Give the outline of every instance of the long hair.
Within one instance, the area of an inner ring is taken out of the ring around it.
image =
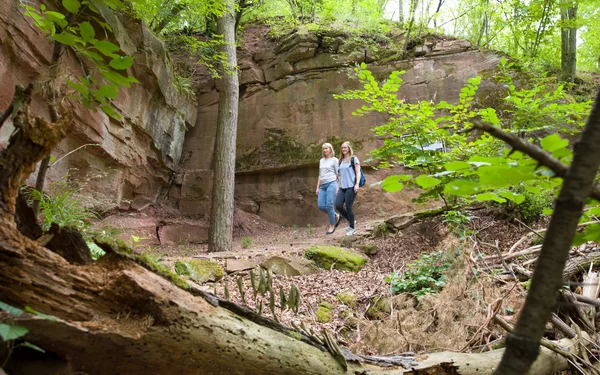
[[[351,143],[348,141],[346,141],[342,143],[341,147],[345,146],[344,145],[348,147],[348,151],[349,157],[350,155],[349,161],[351,161],[353,157],[353,149]],[[344,155],[345,154],[341,153],[342,157],[342,161],[344,159]]]
[[[335,152],[333,146],[329,143],[324,143],[322,146],[322,148],[329,148],[331,152],[330,157],[335,157]],[[322,156],[325,157],[324,153],[322,153]]]

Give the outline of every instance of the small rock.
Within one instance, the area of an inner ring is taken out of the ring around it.
[[[295,259],[277,256],[274,256],[261,263],[261,267],[268,269],[274,274],[286,276],[294,276],[313,274],[316,270],[314,263],[300,258]]]
[[[358,247],[361,251],[367,255],[374,255],[378,253],[379,249],[377,245],[373,244],[366,244],[362,245],[359,245]]]
[[[255,261],[240,259],[227,259],[225,268],[227,273],[231,273],[253,269],[259,265],[259,262]]]
[[[338,270],[343,270],[357,272],[365,265],[368,260],[366,256],[334,246],[314,246],[307,250],[305,254],[306,258],[314,260],[317,265],[322,268],[328,270],[332,267]]]

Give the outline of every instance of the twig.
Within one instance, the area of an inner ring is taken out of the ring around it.
[[[52,167],[63,159],[77,151],[88,146],[102,146],[99,144],[85,144],[71,151],[54,161],[48,168],[52,168]]]
[[[536,145],[525,141],[514,134],[506,132],[500,128],[476,119],[473,122],[473,128],[482,130],[488,133],[494,137],[503,141],[513,148],[515,150],[525,153],[540,164],[550,169],[558,176],[564,178],[567,172],[568,166],[552,156],[547,152]],[[599,201],[600,201],[600,189],[594,185],[589,196]]]
[[[576,332],[571,328],[554,313],[553,313],[551,317],[551,321],[553,325],[567,337],[567,338],[572,339],[577,336]]]
[[[513,219],[525,227],[539,237],[543,240],[545,238],[540,233],[536,231],[532,228],[527,225],[517,218]]]

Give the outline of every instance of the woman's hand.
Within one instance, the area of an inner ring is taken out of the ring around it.
[[[317,188],[316,190],[316,194],[318,197],[319,194],[319,190],[321,189]]]
[[[357,183],[354,187],[354,192],[357,193],[359,189],[359,185]]]

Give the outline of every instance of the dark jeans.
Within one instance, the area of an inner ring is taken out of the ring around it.
[[[338,212],[346,219],[347,219],[351,228],[354,228],[354,224],[355,220],[353,209],[352,209],[355,198],[357,194],[353,187],[345,189],[340,188],[336,197],[335,205]]]

